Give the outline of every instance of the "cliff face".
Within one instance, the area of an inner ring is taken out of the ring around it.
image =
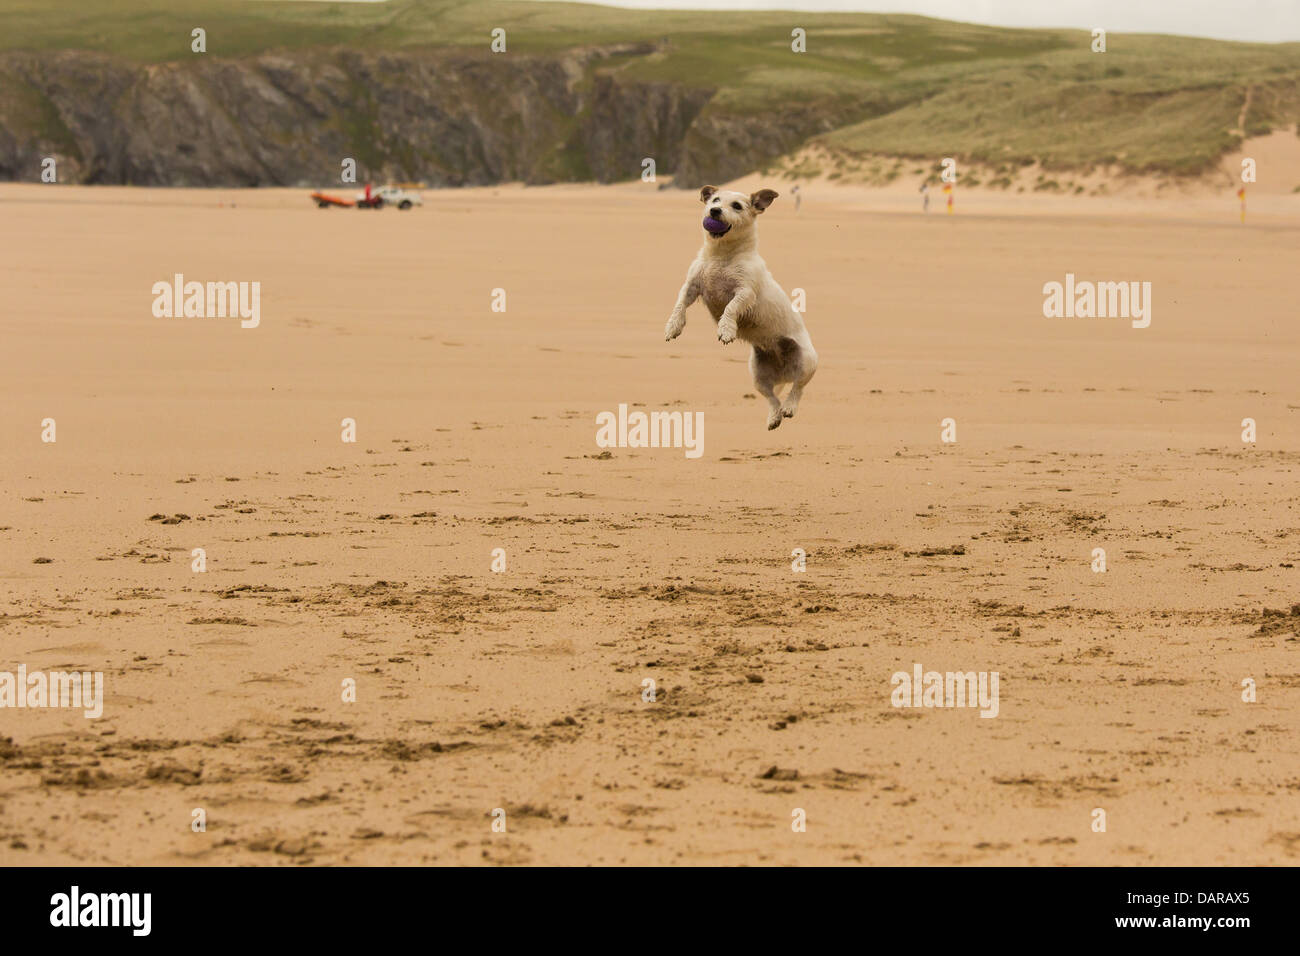
[[[44,157],[56,156],[60,182],[185,186],[322,185],[338,181],[344,157],[356,159],[358,180],[419,180],[434,186],[480,185],[516,180],[532,184],[577,180],[616,181],[639,177],[643,158],[654,158],[659,175],[675,173],[679,184],[689,187],[742,174],[836,124],[826,113],[804,108],[788,115],[700,114],[715,91],[671,83],[625,82],[592,68],[610,57],[653,53],[649,44],[630,44],[542,57],[502,57],[448,50],[407,53],[314,51],[231,60],[203,56],[175,63],[143,64],[90,52],[0,53],[0,178],[35,182]]]

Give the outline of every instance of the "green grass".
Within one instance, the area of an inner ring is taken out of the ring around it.
[[[142,62],[189,61],[191,29],[206,28],[208,56],[225,58],[337,48],[412,51],[452,47],[487,53],[491,29],[507,29],[509,55],[551,55],[580,47],[643,44],[644,48],[595,61],[589,69],[610,71],[627,80],[681,84],[717,91],[709,108],[730,113],[773,111],[773,123],[804,115],[820,120],[821,142],[832,150],[925,158],[951,156],[983,162],[1038,160],[1050,169],[1113,162],[1136,171],[1198,173],[1239,142],[1238,125],[1248,89],[1252,100],[1243,122],[1248,136],[1300,123],[1300,44],[1240,44],[1188,38],[1110,34],[1105,54],[1092,54],[1087,31],[1009,29],[968,25],[903,15],[650,11],[516,0],[396,0],[371,4],[237,0],[0,0],[0,51],[91,50]],[[795,25],[807,30],[807,53],[792,53],[789,34]],[[358,127],[369,122],[364,111],[340,121]],[[40,114],[39,104],[27,103],[26,112]],[[0,75],[0,94],[10,88]]]
[[[0,50],[94,50],[148,62],[180,61],[190,56],[190,31],[197,26],[207,30],[209,55],[230,57],[331,46],[392,50],[455,46],[487,49],[492,28],[506,28],[510,52],[546,53],[586,46],[668,40],[673,50],[665,59],[646,58],[632,71],[640,78],[713,85],[743,81],[743,75],[787,60],[795,70],[814,69],[855,80],[876,79],[919,66],[1002,57],[1020,57],[1061,46],[1064,40],[1049,31],[1022,31],[954,24],[912,16],[759,12],[737,14],[691,11],[644,11],[566,3],[536,3],[525,0],[390,0],[384,3],[277,2],[273,0],[0,0]],[[792,26],[808,30],[809,53],[796,55],[789,50]]]
[[[944,153],[987,164],[1032,157],[1051,167],[1070,169],[1114,162],[1136,172],[1199,173],[1239,143],[1238,124],[1249,89],[1252,103],[1245,117],[1245,135],[1257,135],[1272,128],[1289,128],[1300,121],[1300,45],[1253,45],[1164,37],[1125,37],[1102,55],[1075,49],[1030,57],[1012,66],[1004,64],[968,74],[897,111],[842,128],[823,138],[829,147],[923,157]]]

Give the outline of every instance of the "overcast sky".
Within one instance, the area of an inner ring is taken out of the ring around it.
[[[1013,27],[1065,27],[1089,29],[1100,27],[1116,33],[1131,32],[1162,33],[1262,42],[1300,41],[1300,0],[879,0],[682,0],[600,0],[604,5],[667,9],[846,11],[911,13],[952,20]]]

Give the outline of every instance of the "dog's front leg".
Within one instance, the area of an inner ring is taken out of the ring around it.
[[[690,274],[681,288],[676,303],[665,328],[665,340],[670,341],[679,336],[683,330],[686,322],[685,311],[699,296],[699,289],[694,274]]]
[[[753,290],[746,287],[738,289],[732,299],[724,309],[718,325],[718,339],[724,344],[728,344],[735,340],[738,330],[738,321],[754,304],[757,297]]]

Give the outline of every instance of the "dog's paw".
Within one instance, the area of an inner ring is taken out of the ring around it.
[[[665,341],[671,341],[680,335],[684,329],[685,321],[685,316],[671,316],[665,327]]]
[[[781,415],[785,418],[793,418],[797,410],[797,406],[783,406],[781,408]]]
[[[737,329],[736,324],[723,321],[718,325],[718,340],[724,344],[729,344],[735,340],[737,333]]]
[[[768,430],[772,430],[777,428],[781,425],[783,418],[783,412],[779,409],[774,409],[770,414],[767,423]]]

